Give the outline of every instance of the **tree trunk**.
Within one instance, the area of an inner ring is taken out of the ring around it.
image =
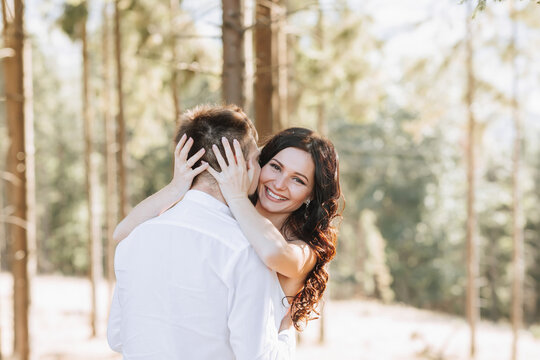
[[[319,1],[318,8],[318,17],[315,32],[315,39],[318,49],[322,50],[324,45],[323,40],[323,14],[321,6],[321,1]],[[324,119],[325,107],[324,101],[321,96],[317,105],[317,130],[319,134],[326,135],[326,128]],[[325,340],[325,319],[326,317],[324,304],[320,315],[321,317],[320,322],[319,343],[323,344]],[[288,107],[286,103],[282,105],[282,113],[284,112],[288,114]],[[361,237],[358,242],[355,242],[355,249],[364,240]],[[363,287],[363,282],[354,288],[357,291]],[[355,266],[353,271],[356,278],[358,268]],[[357,254],[353,260],[356,266],[357,256]],[[286,62],[288,59],[287,53],[284,54]],[[280,62],[279,65],[281,70],[281,67],[286,65]],[[360,273],[360,277],[362,277],[364,273]],[[286,89],[289,84],[285,84]],[[280,81],[280,86],[284,86],[283,85]],[[360,230],[362,227],[359,223]]]
[[[107,263],[107,278],[109,287],[109,291],[112,291],[114,280],[114,252],[115,246],[113,238],[114,229],[117,222],[117,187],[116,178],[117,170],[115,154],[116,145],[114,121],[111,110],[111,100],[112,96],[110,53],[110,33],[109,22],[108,3],[105,3],[103,10],[103,39],[102,41],[103,49],[103,109],[106,141],[105,142],[106,166],[106,198],[105,203],[107,242],[107,249],[106,253]]]
[[[497,281],[500,277],[498,268],[499,260],[497,256],[499,252],[497,244],[498,238],[498,234],[492,234],[487,233],[488,243],[484,255],[487,269],[486,270],[485,277],[490,294],[489,303],[486,308],[489,306],[489,319],[492,321],[498,321],[501,315],[499,311],[500,305],[499,295],[497,291]]]
[[[254,36],[252,24],[253,24],[255,16],[254,15],[254,2],[250,0],[242,0],[244,12],[243,25],[246,30],[244,32],[244,53],[246,58],[245,61],[245,79],[244,84],[254,84],[254,63],[253,59],[254,53]],[[254,92],[254,86],[248,86],[250,85],[244,87],[244,109],[250,118],[253,118]]]
[[[376,215],[372,212],[368,210],[364,210],[361,214],[360,220],[363,228],[370,258],[370,263],[372,264],[373,272],[374,296],[386,303],[393,301],[394,295],[391,286],[392,282],[393,282],[390,270],[387,264],[386,253],[386,242],[376,225]]]
[[[522,131],[519,113],[518,92],[519,70],[517,62],[517,25],[515,17],[514,1],[510,0],[510,11],[512,18],[512,27],[511,48],[513,64],[513,94],[512,103],[514,130],[513,159],[512,194],[513,198],[512,211],[513,258],[512,259],[513,276],[512,289],[512,328],[513,332],[512,351],[512,360],[517,360],[518,354],[518,333],[523,321],[523,284],[524,280],[523,231],[523,220],[521,204],[520,172],[521,150],[521,135]]]
[[[354,292],[356,296],[365,297],[366,293],[365,286],[365,266],[367,255],[367,249],[366,242],[367,240],[366,233],[362,219],[362,214],[361,211],[356,221],[357,223],[357,241],[354,242],[353,262],[354,264],[354,277],[356,281],[355,291]]]
[[[92,336],[97,336],[98,328],[97,289],[101,275],[102,268],[101,263],[102,254],[101,249],[101,239],[99,219],[97,208],[96,194],[97,188],[97,177],[96,168],[93,159],[93,141],[92,130],[93,126],[92,121],[93,117],[90,113],[89,94],[89,71],[86,28],[86,18],[82,25],[81,40],[82,38],[83,80],[83,116],[84,128],[85,150],[86,184],[88,199],[88,223],[89,245],[89,275],[91,287],[91,317],[90,315]]]
[[[318,340],[321,345],[325,343],[326,339],[326,322],[325,324],[326,316],[326,303],[329,298],[328,293],[328,288],[327,288],[326,292],[323,296],[323,298],[321,302],[320,310],[319,329],[319,338]],[[328,287],[328,283],[327,286]]]
[[[179,0],[170,0],[169,4],[170,16],[170,43],[172,59],[172,64],[171,68],[172,72],[171,77],[171,92],[174,109],[174,113],[175,125],[180,121],[181,111],[180,101],[179,96],[179,73],[177,67],[178,59],[177,36],[177,29],[179,25],[177,22],[179,11]]]
[[[260,139],[263,140],[271,136],[273,132],[273,114],[272,101],[274,92],[272,78],[272,35],[271,18],[273,2],[269,0],[256,0],[255,9],[255,22],[254,38],[255,60],[254,102],[255,123]]]
[[[13,50],[13,56],[3,58],[6,100],[6,115],[8,131],[10,142],[7,157],[7,171],[13,177],[13,181],[7,182],[7,191],[8,203],[13,209],[12,218],[17,219],[18,224],[10,224],[10,234],[12,246],[12,257],[14,321],[14,357],[20,360],[27,360],[29,356],[29,342],[28,319],[29,296],[28,257],[27,230],[26,224],[27,216],[27,191],[25,121],[24,62],[23,58],[24,40],[24,29],[23,24],[24,4],[22,0],[13,0],[13,8],[6,11],[7,4],[3,0],[2,3],[5,47]]]
[[[117,156],[118,176],[119,218],[123,219],[126,215],[128,211],[127,193],[126,164],[126,135],[123,102],[123,85],[122,62],[121,40],[119,0],[115,0],[114,26],[115,42],[116,68],[117,76],[117,95],[118,103],[117,126]]]
[[[286,12],[285,0],[277,0],[272,9],[272,61],[273,65],[272,69],[273,85],[274,92],[272,105],[273,109],[273,131],[274,133],[287,127],[288,125],[288,72],[287,61],[288,63],[287,51]]]
[[[319,94],[319,100],[317,106],[317,131],[322,135],[327,135],[327,129],[325,119],[325,99],[322,90]],[[324,34],[323,27],[324,21],[321,1],[319,1],[318,15],[318,19],[316,27],[315,38],[315,43],[317,44],[317,48],[321,53],[324,49]]]
[[[27,222],[28,266],[29,277],[30,281],[37,272],[38,266],[38,255],[36,231],[36,196],[35,173],[35,159],[33,101],[33,86],[32,81],[33,77],[32,68],[32,52],[31,43],[25,41],[24,48],[24,68],[25,114],[24,122],[25,126],[25,146],[26,176]]]
[[[222,98],[226,104],[235,104],[244,108],[245,98],[245,85],[244,81],[245,77],[245,58],[243,17],[242,0],[222,0],[223,13],[222,24],[223,57],[222,78]]]
[[[4,179],[0,178],[0,273],[2,270],[3,265],[2,260],[2,254],[4,245],[7,241],[6,223],[5,219],[4,208],[5,204],[4,203]],[[2,360],[2,329],[0,326],[0,360]],[[3,310],[1,300],[0,302],[0,320],[2,317],[2,312]]]
[[[470,329],[470,358],[474,359],[476,355],[476,324],[478,317],[478,291],[476,283],[478,275],[478,265],[476,243],[476,225],[475,202],[475,121],[472,107],[473,105],[475,84],[473,64],[472,27],[471,23],[472,13],[472,5],[469,1],[466,16],[466,61],[467,83],[466,103],[468,114],[467,143],[466,155],[467,161],[467,217],[466,236],[467,258],[467,288],[466,307],[467,317]]]
[[[298,36],[294,35],[289,35],[287,42],[290,51],[287,52],[287,63],[291,65],[287,70],[288,75],[288,79],[293,79],[293,81],[288,82],[287,97],[287,108],[288,118],[296,118],[298,115],[299,105],[303,90],[298,88],[298,84],[294,80],[298,77],[297,72],[295,68],[292,64],[296,64],[298,61],[298,57],[295,50],[299,45],[299,41]]]
[[[500,305],[499,296],[497,290],[497,280],[500,278],[498,273],[498,269],[499,261],[497,256],[498,252],[497,239],[497,235],[490,236],[488,233],[488,239],[489,243],[485,251],[484,257],[486,258],[487,269],[485,274],[485,278],[490,291],[489,312],[489,317],[491,321],[496,321],[500,318],[499,309],[499,303]]]

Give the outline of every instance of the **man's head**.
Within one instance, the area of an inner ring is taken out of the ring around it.
[[[203,156],[193,167],[199,166],[202,160],[206,162],[217,171],[222,171],[212,150],[212,145],[216,144],[222,153],[225,153],[221,140],[223,136],[230,141],[237,139],[241,146],[248,167],[255,166],[259,166],[257,161],[259,152],[256,145],[258,137],[254,125],[241,108],[235,105],[200,105],[187,111],[182,115],[180,125],[175,136],[175,144],[178,144],[183,134],[194,141],[189,153],[188,158],[194,155],[200,148],[204,148],[205,152]],[[193,184],[197,184],[200,181],[214,182],[213,177],[208,172],[203,172],[194,179]],[[256,177],[258,180],[258,172],[256,172]],[[256,188],[253,185],[251,190]]]

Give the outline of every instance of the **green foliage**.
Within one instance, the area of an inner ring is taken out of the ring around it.
[[[70,85],[62,82],[56,72],[47,70],[53,68],[54,59],[46,58],[36,46],[33,52],[33,72],[40,75],[35,77],[33,82],[34,94],[36,165],[36,176],[38,227],[38,233],[40,248],[39,259],[40,271],[58,271],[65,274],[84,274],[87,266],[87,219],[83,154],[82,123],[79,113],[80,97],[77,97],[78,89],[73,93]]]
[[[173,38],[168,3],[158,3],[148,0],[141,0],[134,2],[122,12],[123,52],[124,89],[125,116],[128,133],[128,167],[130,203],[134,204],[164,186],[172,177],[172,138],[177,125],[174,116],[171,82],[172,72],[176,67],[180,80],[179,95],[181,108],[186,109],[201,103],[218,103],[220,99],[220,77],[216,75],[220,70],[220,54],[214,50],[215,44],[204,39],[190,38]],[[181,11],[177,19],[179,33],[197,35],[197,30],[189,16]],[[176,41],[180,50],[176,65],[173,61],[171,41]],[[201,73],[193,69],[198,67],[202,68]]]
[[[435,54],[400,59],[397,76],[391,77],[381,63],[392,53],[386,47],[393,40],[383,38],[370,14],[352,11],[345,1],[322,4],[325,10],[320,33],[314,30],[318,16],[312,1],[297,0],[290,3],[289,111],[292,125],[315,127],[320,103],[324,109],[330,137],[339,151],[342,185],[346,203],[336,259],[332,264],[332,296],[348,297],[361,293],[376,297],[373,247],[367,246],[369,235],[384,240],[384,259],[377,259],[389,268],[391,281],[386,297],[418,306],[463,314],[465,288],[465,205],[466,184],[464,154],[463,51],[461,38],[435,44]],[[180,79],[178,88],[182,110],[200,103],[220,101],[220,80],[221,54],[218,40],[180,36],[198,34],[197,22],[182,10],[176,19],[178,33],[172,32],[168,3],[138,0],[121,3],[121,18],[125,114],[128,137],[128,191],[132,205],[158,190],[170,180],[172,171],[172,140],[176,125],[171,86],[172,71],[176,68]],[[38,212],[39,262],[41,271],[85,275],[88,266],[86,197],[84,179],[80,84],[54,65],[54,59],[45,57],[37,45],[33,52]],[[510,227],[511,187],[510,152],[499,144],[498,133],[508,131],[508,126],[493,132],[497,124],[509,124],[508,111],[510,96],[492,78],[479,72],[477,77],[478,160],[478,233],[480,261],[481,314],[493,319],[508,318],[512,244]],[[527,268],[525,314],[528,322],[540,321],[540,210],[540,148],[537,144],[538,128],[527,128],[523,162],[526,259]],[[91,86],[91,102],[95,115],[96,154],[103,166],[103,127],[100,100],[102,94],[101,33],[88,33]],[[492,38],[478,37],[477,43],[490,51],[478,61],[479,67],[508,64],[508,43],[497,38],[498,32]],[[77,26],[89,15],[83,2],[64,4],[64,13],[58,24],[72,40],[78,40]],[[537,26],[536,13],[520,9],[519,20],[525,26]],[[489,6],[476,21],[486,28],[495,28]],[[361,225],[361,215],[368,210],[373,214],[374,224]],[[534,53],[522,53],[523,59],[533,65]],[[172,42],[180,49],[173,64]],[[0,156],[4,162],[5,142],[0,141]],[[0,121],[0,137],[7,136],[4,125]],[[362,225],[368,233],[360,237]],[[101,165],[101,179],[106,172]],[[487,146],[491,138],[495,145]]]
[[[86,1],[79,1],[75,2],[71,1],[64,4],[62,15],[58,20],[59,25],[64,32],[72,39],[77,40],[81,38],[82,34],[82,27],[85,23],[88,16],[88,11]]]
[[[454,299],[461,297],[461,292],[456,293],[452,286],[462,274],[459,264],[462,259],[454,246],[448,246],[447,228],[434,226],[430,217],[437,207],[437,197],[443,195],[438,180],[437,164],[442,162],[440,150],[446,140],[441,136],[427,137],[418,143],[405,129],[415,118],[403,110],[398,109],[392,113],[382,112],[377,120],[368,124],[332,124],[331,137],[337,145],[340,156],[342,181],[347,202],[345,222],[353,223],[363,209],[369,209],[376,214],[378,227],[387,243],[386,254],[394,282],[392,286],[397,300],[421,306],[456,311]],[[440,259],[440,253],[454,254],[446,263]],[[356,237],[348,238],[343,235],[340,242],[358,241]],[[447,160],[455,165],[455,157]],[[436,199],[428,201],[430,196]]]
[[[381,78],[377,68],[377,63],[381,48],[381,43],[372,33],[373,20],[369,15],[356,13],[350,9],[343,3],[336,11],[335,17],[325,13],[319,35],[312,17],[306,17],[302,12],[295,15],[300,19],[290,18],[290,22],[299,21],[297,33],[291,40],[295,60],[290,71],[295,75],[290,77],[289,91],[292,102],[290,108],[290,119],[307,126],[316,127],[315,121],[309,119],[316,119],[316,107],[321,98],[325,99],[326,117],[346,118],[355,122],[372,121],[376,116],[373,106],[386,98],[380,83]],[[318,45],[320,36],[323,49]],[[311,19],[310,23],[305,19]]]

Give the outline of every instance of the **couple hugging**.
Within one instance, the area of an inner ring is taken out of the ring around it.
[[[230,359],[246,360],[267,359],[290,359],[294,357],[295,339],[293,328],[300,329],[314,313],[328,282],[327,265],[336,253],[337,232],[331,221],[337,217],[340,192],[337,155],[331,142],[305,128],[289,128],[272,137],[259,152],[257,145],[257,132],[248,117],[236,106],[205,106],[185,112],[176,135],[174,175],[171,183],[136,206],[116,228],[114,238],[119,242],[115,256],[116,283],[109,318],[107,335],[110,348],[122,353],[125,360]]]

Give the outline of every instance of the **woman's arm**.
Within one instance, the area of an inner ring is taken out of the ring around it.
[[[313,267],[316,261],[315,255],[311,248],[304,242],[299,240],[287,241],[274,225],[267,219],[258,212],[246,196],[244,199],[236,198],[227,201],[231,210],[238,222],[244,234],[255,250],[263,262],[271,269],[289,278],[296,278],[305,277]]]
[[[212,147],[222,170],[221,174],[209,166],[208,170],[218,182],[222,193],[244,234],[264,263],[273,270],[289,278],[305,277],[316,263],[316,257],[312,249],[304,242],[299,240],[287,241],[276,227],[267,219],[259,214],[247,197],[247,192],[249,188],[250,179],[240,145],[235,139],[233,145],[237,154],[236,159],[226,138],[223,143],[228,161],[228,166],[217,147]]]
[[[195,154],[191,158],[187,159],[189,151],[193,144],[193,138],[186,139],[185,133],[180,140],[174,152],[175,159],[174,172],[173,178],[170,183],[156,193],[150,196],[138,204],[116,227],[113,234],[113,239],[117,242],[119,242],[128,236],[134,228],[143,222],[160,214],[182,199],[185,193],[188,191],[195,176],[207,169],[208,164],[204,163],[193,170],[192,167],[203,155],[205,150],[201,149]]]

